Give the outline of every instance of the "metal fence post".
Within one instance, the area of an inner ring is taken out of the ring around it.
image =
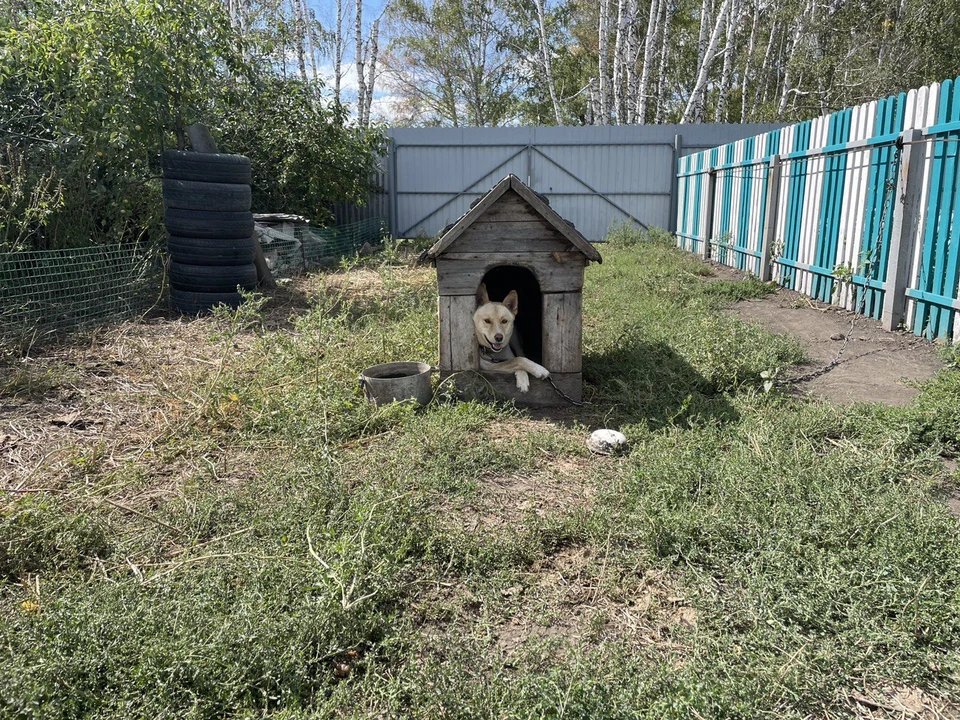
[[[677,216],[678,212],[679,194],[678,162],[682,153],[682,135],[676,134],[674,139],[672,170],[671,199],[668,231],[675,233],[678,229]]]
[[[713,220],[714,200],[716,188],[716,169],[712,167],[707,170],[707,195],[704,210],[704,218],[703,223],[704,231],[700,253],[701,257],[705,260],[711,258],[711,242],[713,234]]]
[[[772,278],[772,251],[774,244],[778,215],[779,199],[779,191],[781,182],[782,166],[779,154],[774,154],[770,159],[768,169],[763,231],[761,242],[758,277],[762,282],[769,282]]]
[[[887,330],[894,330],[903,322],[906,308],[906,290],[909,283],[909,272],[921,209],[920,202],[922,187],[922,167],[924,155],[923,136],[919,128],[911,128],[903,131],[900,138],[901,148],[893,215],[881,321],[882,327]]]
[[[397,146],[395,138],[390,137],[388,142],[389,162],[388,170],[389,184],[389,195],[388,200],[389,204],[388,217],[389,232],[392,238],[396,239],[399,233],[398,200],[397,154]]]

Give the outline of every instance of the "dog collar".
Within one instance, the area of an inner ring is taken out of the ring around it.
[[[502,350],[495,353],[489,348],[485,346],[480,346],[481,355],[490,362],[495,363],[499,363],[504,362],[509,358],[503,357],[496,356],[504,350]]]

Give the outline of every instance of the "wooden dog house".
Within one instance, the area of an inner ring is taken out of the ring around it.
[[[511,174],[501,180],[438,238],[420,259],[434,261],[438,276],[439,308],[439,367],[442,380],[454,374],[457,385],[468,396],[489,385],[500,394],[525,405],[552,406],[568,404],[546,380],[531,379],[528,393],[518,391],[513,373],[482,372],[485,382],[479,378],[479,350],[472,319],[479,285],[485,282],[491,301],[501,301],[513,289],[519,293],[519,308],[515,326],[521,335],[526,356],[546,367],[560,391],[580,402],[582,394],[582,292],[584,268],[590,261],[601,262],[601,256],[591,243],[550,207],[547,201]]]

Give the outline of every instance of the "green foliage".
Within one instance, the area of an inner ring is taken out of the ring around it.
[[[3,129],[21,148],[33,183],[39,188],[52,169],[62,184],[62,203],[46,218],[34,246],[44,248],[119,241],[138,237],[145,232],[157,238],[160,234],[160,204],[157,159],[164,140],[183,136],[184,124],[199,119],[200,108],[210,102],[214,89],[211,78],[237,65],[230,28],[221,7],[207,0],[193,0],[170,7],[144,0],[129,2],[105,0],[77,5],[42,1],[30,3],[30,12],[0,25],[0,113]]]
[[[227,87],[212,110],[212,123],[221,151],[244,154],[251,158],[253,205],[258,211],[300,213],[319,225],[332,220],[332,204],[340,200],[364,200],[370,187],[369,180],[384,149],[383,137],[380,131],[346,127],[346,109],[332,105],[322,98],[318,86],[261,73],[247,82],[236,82]]]
[[[398,0],[390,9],[398,31],[391,43],[394,71],[400,77],[407,106],[403,111],[411,122],[465,126],[501,125],[514,117],[516,97],[511,79],[514,73],[509,54],[503,46],[500,35],[504,22],[503,9],[493,0],[437,0],[427,3],[422,0]]]
[[[616,246],[629,246],[644,242],[652,242],[672,246],[674,242],[673,237],[669,232],[657,227],[643,229],[638,227],[631,222],[626,220],[621,222],[612,224],[605,239],[609,243]]]
[[[25,158],[17,153],[13,145],[7,144],[5,148],[6,156],[0,164],[0,250],[21,251],[32,247],[31,240],[41,229],[47,220],[62,204],[62,181],[57,180],[55,170],[34,180],[30,177]]]
[[[15,199],[0,217],[0,252],[29,244],[38,249],[149,239],[163,237],[159,155],[165,147],[185,147],[185,126],[200,121],[224,132],[224,150],[249,155],[255,166],[255,210],[305,213],[319,223],[329,218],[329,205],[343,199],[362,199],[380,142],[379,134],[346,128],[343,111],[329,109],[315,86],[281,80],[277,66],[250,39],[273,43],[269,36],[243,33],[231,23],[223,4],[215,0],[188,0],[171,5],[144,0],[97,0],[91,3],[30,0],[20,8],[0,13],[0,131],[4,142],[13,144],[9,168],[0,168],[0,192]]]
[[[69,510],[48,496],[26,494],[0,513],[0,578],[15,579],[33,573],[75,570],[87,566],[97,558],[106,558],[111,550],[106,530],[101,521],[87,513]]]

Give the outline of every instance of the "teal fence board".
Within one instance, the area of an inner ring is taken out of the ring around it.
[[[906,298],[906,313],[896,321],[916,334],[934,338],[960,338],[960,96],[957,79],[936,83],[681,158],[678,164],[678,245],[734,268],[759,274],[763,254],[768,252],[772,265],[771,279],[782,286],[887,322],[892,315],[890,298]],[[903,138],[918,130],[921,139],[913,143],[911,153],[921,153],[920,172],[902,178]],[[905,285],[888,267],[894,242],[910,262]],[[768,183],[772,157],[779,156],[779,183],[776,202],[771,204]],[[904,183],[919,200],[908,210],[898,206],[908,196]],[[773,227],[768,248],[764,246],[764,227]],[[712,204],[713,211],[708,218],[702,209]],[[714,198],[705,196],[713,186]]]

